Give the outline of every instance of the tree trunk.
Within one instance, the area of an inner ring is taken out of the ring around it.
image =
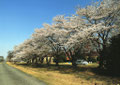
[[[103,45],[103,49],[100,53],[99,64],[99,68],[104,69],[104,61],[106,56],[105,55],[106,49],[106,45]]]
[[[30,60],[28,60],[27,63],[28,66],[30,64]]]
[[[73,67],[77,67],[76,60],[77,59],[72,59],[72,65]]]
[[[59,63],[56,59],[56,66],[59,66]]]
[[[59,66],[59,62],[58,55],[55,59],[56,66]]]
[[[49,67],[49,61],[47,56],[46,58],[46,62]]]
[[[44,60],[44,58],[43,56],[40,60],[41,65],[42,64]]]

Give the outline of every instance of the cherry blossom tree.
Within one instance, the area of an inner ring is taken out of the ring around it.
[[[102,24],[102,26],[99,28],[104,29],[102,28],[101,27],[105,27],[110,28],[106,30],[102,30],[93,34],[94,39],[93,41],[92,39],[93,43],[97,43],[98,45],[96,46],[98,46],[97,50],[100,54],[100,67],[103,67],[104,63],[104,57],[105,53],[104,53],[108,44],[109,44],[109,39],[116,34],[118,34],[117,31],[118,33],[118,29],[119,27],[115,24],[119,22],[119,19],[118,19],[120,7],[117,1],[117,4],[115,0],[103,0],[102,2],[89,6],[88,6],[85,8],[80,8],[77,10],[77,14],[80,16],[84,17],[87,21],[86,22],[93,25],[96,25],[100,23]],[[96,40],[95,38],[96,36]]]
[[[119,32],[119,26],[120,16],[119,18],[120,10],[120,4],[115,2],[120,2],[119,0],[103,0],[103,1],[95,3],[86,7],[87,8],[78,8],[75,15],[69,16],[60,15],[53,18],[53,23],[51,24],[43,24],[43,27],[39,29],[35,29],[35,31],[32,35],[31,38],[26,40],[21,44],[15,47],[13,51],[13,56],[14,56],[13,60],[20,58],[21,59],[25,59],[29,62],[33,62],[34,64],[35,59],[37,63],[38,57],[41,62],[46,56],[46,58],[48,62],[48,56],[54,57],[54,58],[56,61],[56,65],[58,65],[59,61],[59,57],[64,53],[68,56],[71,61],[73,66],[76,66],[76,60],[82,56],[82,53],[84,53],[84,46],[90,41],[94,45],[96,50],[100,53],[100,67],[103,67],[104,63],[104,51],[109,44],[109,39],[113,36],[118,34]],[[49,62],[46,63],[50,64],[49,63]]]

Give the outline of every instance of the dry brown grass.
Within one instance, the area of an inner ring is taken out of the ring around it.
[[[38,68],[34,68],[29,66],[21,65],[17,65],[7,62],[7,64],[21,70],[22,71],[31,75],[38,78],[38,79],[42,80],[46,82],[50,85],[117,85],[116,79],[118,82],[120,81],[115,78],[102,76],[97,75],[93,72],[91,72],[88,68],[96,67],[97,66],[96,64],[84,66],[85,65],[80,65],[78,69],[72,70],[74,69],[69,66],[63,67],[62,66],[58,68],[59,67],[52,66],[48,67],[46,66]],[[116,84],[112,84],[114,83],[116,82]]]

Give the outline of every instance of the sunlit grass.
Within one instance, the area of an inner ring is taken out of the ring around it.
[[[46,82],[50,85],[64,85],[62,84],[67,85],[117,85],[112,83],[116,81],[116,79],[115,78],[102,76],[98,75],[97,75],[93,72],[91,72],[89,68],[93,68],[98,66],[98,64],[92,63],[94,64],[84,65],[79,65],[77,70],[76,68],[75,70],[68,65],[67,67],[66,64],[64,65],[66,66],[62,66],[64,63],[60,63],[62,64],[59,68],[54,65],[53,66],[36,68],[29,66],[21,65],[17,65],[7,62],[7,64],[23,71],[24,72],[34,76],[34,77],[38,77],[37,78]]]

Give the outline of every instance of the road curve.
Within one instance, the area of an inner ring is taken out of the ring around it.
[[[6,63],[0,63],[0,85],[48,85],[43,82],[25,73],[19,70],[7,65]]]

